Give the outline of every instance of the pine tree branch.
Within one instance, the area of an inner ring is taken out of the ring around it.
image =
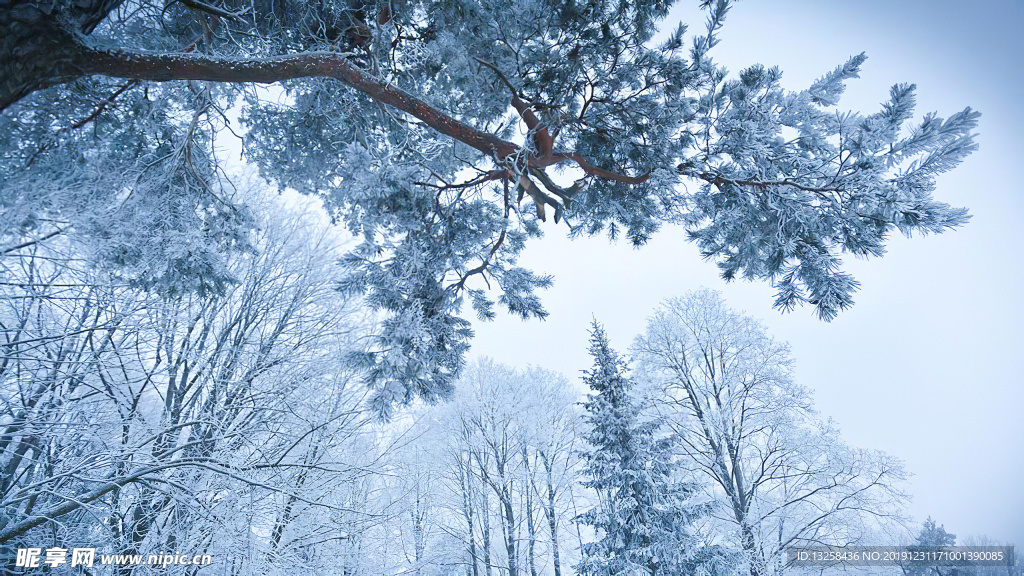
[[[98,117],[104,111],[108,105],[112,104],[116,98],[138,83],[138,80],[131,80],[121,86],[111,95],[99,102],[91,113],[86,117],[78,121],[72,125],[71,129],[77,129],[81,128]]]
[[[396,87],[387,85],[368,75],[354,65],[342,54],[330,52],[312,52],[261,59],[232,59],[189,54],[113,51],[84,49],[74,63],[82,75],[97,75],[153,81],[192,80],[237,83],[255,82],[268,84],[291,79],[314,77],[327,77],[335,79],[365,94],[375,100],[416,117],[435,130],[488,154],[493,153],[502,158],[515,153],[518,146],[456,120],[419,99]]]
[[[576,152],[570,152],[558,151],[551,154],[554,161],[548,162],[545,166],[554,164],[564,161],[571,161],[577,164],[586,174],[608,180],[632,184],[639,184],[648,180],[650,176],[650,172],[634,177],[616,173],[596,166],[587,161],[582,155]]]
[[[271,83],[298,78],[327,77],[335,79],[381,103],[416,117],[434,130],[486,154],[493,155],[501,162],[520,151],[518,145],[463,123],[399,88],[386,84],[367,74],[349,61],[344,54],[333,52],[311,52],[258,59],[231,59],[192,54],[118,51],[82,48],[72,64],[80,75],[94,75],[150,81],[194,80],[236,83]],[[636,177],[623,175],[595,166],[576,152],[551,151],[529,157],[528,165],[532,168],[542,168],[567,161],[575,162],[589,175],[608,180],[637,185],[647,180],[649,173]]]
[[[676,170],[681,174],[700,179],[712,184],[719,186],[729,184],[759,188],[763,189],[771,187],[790,186],[805,191],[821,194],[829,192],[842,192],[841,188],[837,186],[814,187],[805,185],[788,178],[772,181],[754,180],[732,179],[717,174],[706,172],[699,172],[688,170],[680,166]]]
[[[241,12],[232,12],[219,8],[198,0],[179,0],[182,4],[191,9],[207,13],[217,17],[242,21],[244,14]]]
[[[43,237],[33,240],[27,241],[0,251],[0,255],[4,255],[41,243],[64,232],[67,228],[58,228],[58,229],[43,236]]]
[[[494,64],[480,58],[476,56],[475,60],[495,72],[501,80],[512,93],[512,104],[527,125],[527,127],[534,136],[534,140],[539,156],[549,155],[552,151],[554,141],[547,128],[542,125],[534,113],[519,96],[518,92],[509,81]]]

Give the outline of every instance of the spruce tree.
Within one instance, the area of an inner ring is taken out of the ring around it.
[[[715,548],[701,543],[693,528],[694,522],[709,512],[707,506],[691,502],[695,489],[693,483],[679,482],[673,466],[669,440],[657,438],[658,423],[641,421],[638,404],[629,395],[633,384],[628,375],[627,363],[610,346],[603,328],[595,321],[591,328],[590,353],[594,360],[593,368],[585,374],[584,380],[593,392],[584,405],[588,415],[586,419],[589,429],[585,437],[590,447],[582,453],[586,480],[583,484],[597,493],[597,504],[577,518],[576,522],[594,528],[598,540],[582,545],[583,559],[576,569],[582,575],[664,575],[714,573],[714,563],[722,559]]]

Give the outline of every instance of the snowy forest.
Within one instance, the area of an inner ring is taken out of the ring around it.
[[[909,514],[908,470],[896,455],[845,443],[835,422],[814,408],[813,383],[797,381],[791,348],[713,289],[682,290],[650,311],[640,334],[608,334],[598,309],[588,327],[590,368],[568,375],[527,362],[512,367],[472,353],[473,325],[506,313],[531,321],[548,318],[542,293],[555,279],[518,262],[526,246],[546,234],[597,235],[641,246],[663,227],[684,227],[693,249],[717,265],[723,278],[767,282],[776,292],[774,307],[830,321],[852,306],[860,283],[843,268],[842,256],[882,257],[891,234],[932,235],[963,226],[971,215],[932,197],[937,179],[975,152],[978,111],[915,115],[915,85],[897,83],[877,112],[842,111],[839,100],[867,59],[857,53],[798,92],[783,88],[780,69],[756,64],[732,73],[713,58],[732,3],[702,0],[703,20],[689,27],[668,20],[671,0],[176,0],[0,0],[0,573],[131,575],[627,576],[820,574],[1019,575],[1017,567],[799,567],[788,553],[803,546],[996,545],[985,539],[957,539],[940,521]],[[100,554],[145,558],[162,554],[209,555],[210,564],[156,566],[101,563]],[[72,566],[70,549],[96,549],[95,565]]]

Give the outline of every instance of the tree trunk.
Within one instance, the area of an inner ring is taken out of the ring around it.
[[[528,534],[528,555],[527,560],[531,576],[537,576],[535,564],[535,550],[536,538],[533,517],[533,506],[532,497],[535,486],[533,475],[530,467],[527,448],[524,445],[522,453],[528,484],[524,483],[524,491],[526,496],[525,511]]]
[[[557,521],[555,511],[555,498],[556,494],[553,486],[552,473],[552,468],[545,454],[541,451],[540,455],[545,468],[546,478],[547,502],[544,509],[548,522],[550,533],[553,558],[554,576],[561,576],[559,552],[557,529]]]
[[[506,548],[508,559],[509,576],[518,576],[518,564],[517,560],[514,511],[512,505],[511,500],[508,493],[511,489],[511,481],[507,489],[506,494],[502,495],[501,499],[504,510]]]
[[[2,0],[0,4],[0,94],[0,111],[33,91],[83,76],[75,64],[82,52],[82,47],[75,37],[79,34],[88,34],[123,0],[80,0],[70,1],[20,0]]]
[[[463,510],[467,521],[469,548],[468,550],[471,569],[467,571],[467,575],[475,576],[479,576],[478,563],[475,536],[474,518],[470,492],[468,462],[464,469],[460,463],[460,482],[463,499]]]
[[[483,508],[482,512],[483,524],[483,550],[484,558],[485,576],[492,576],[492,567],[490,553],[490,544],[491,540],[489,514],[489,500],[486,490],[482,490]]]
[[[526,520],[528,531],[528,558],[527,558],[531,576],[537,576],[535,564],[535,549],[536,539],[533,518],[533,512],[532,495],[530,490],[526,490]]]
[[[752,528],[744,521],[741,525],[741,534],[742,546],[748,557],[750,576],[761,576],[764,572],[764,559],[754,537]]]
[[[415,565],[415,574],[418,576],[422,573],[422,564],[425,546],[424,544],[423,525],[424,519],[422,501],[420,494],[419,484],[417,481],[417,492],[415,502],[415,507],[413,513],[413,531],[414,543]]]

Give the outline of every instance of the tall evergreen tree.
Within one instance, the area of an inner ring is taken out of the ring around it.
[[[581,575],[666,575],[712,573],[715,561],[721,560],[714,547],[704,545],[693,529],[694,522],[709,512],[707,506],[690,502],[695,491],[692,484],[680,482],[674,472],[669,440],[657,438],[658,422],[641,422],[638,407],[629,394],[633,384],[628,375],[627,363],[610,346],[603,328],[595,321],[591,328],[590,351],[595,365],[583,378],[593,392],[585,404],[589,429],[585,437],[590,449],[583,453],[585,475],[588,479],[582,484],[598,493],[597,505],[577,518],[578,523],[592,527],[596,531],[598,539],[583,546],[583,559],[576,568]]]

